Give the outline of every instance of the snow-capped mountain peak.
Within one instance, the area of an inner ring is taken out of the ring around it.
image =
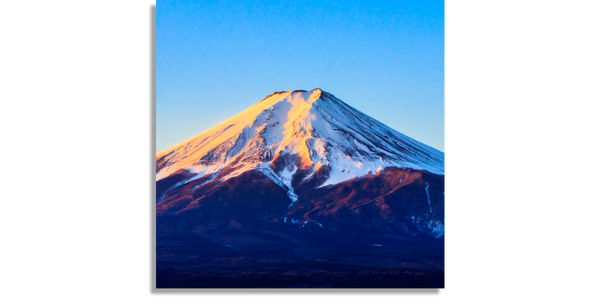
[[[390,128],[346,104],[331,94],[319,89],[308,91],[299,90],[273,93],[236,116],[213,128],[181,144],[157,154],[157,182],[183,169],[194,175],[183,184],[205,176],[225,180],[251,170],[257,170],[288,191],[288,195],[294,202],[296,197],[291,183],[309,179],[314,175],[323,176],[322,180],[316,187],[336,184],[353,178],[375,173],[387,167],[408,168],[427,171],[439,175],[444,175],[444,154],[412,139]]]

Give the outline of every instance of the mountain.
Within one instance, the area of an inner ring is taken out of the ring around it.
[[[406,270],[406,261],[411,260],[411,267],[431,271],[436,287],[443,281],[444,189],[444,154],[396,131],[352,107],[325,91],[315,89],[310,91],[299,90],[273,93],[236,116],[205,132],[156,156],[157,261],[164,286],[186,285],[171,274],[183,257],[173,260],[173,246],[184,246],[175,251],[198,256],[197,248],[212,244],[218,248],[222,245],[236,252],[203,253],[203,257],[214,255],[215,259],[205,262],[223,271],[233,264],[221,262],[221,256],[229,254],[244,259],[258,255],[270,256],[279,263],[292,263],[287,257],[296,255],[311,262],[329,260],[345,251],[349,260],[365,267],[361,256],[375,247],[384,247],[389,251],[380,258],[388,265]],[[406,252],[407,256],[401,263],[395,246]],[[264,244],[276,245],[281,252],[274,249],[264,252]],[[244,281],[237,287],[248,287],[251,281]],[[260,264],[256,261],[247,263],[253,267]],[[357,250],[356,243],[367,247]],[[198,287],[198,280],[190,287]],[[180,238],[188,240],[182,245]]]

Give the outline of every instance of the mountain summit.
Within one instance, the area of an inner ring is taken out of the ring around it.
[[[444,154],[402,134],[348,105],[331,94],[319,89],[308,91],[299,90],[273,93],[243,112],[219,125],[181,144],[156,155],[156,181],[178,176],[177,181],[170,190],[200,179],[206,184],[213,181],[222,182],[252,170],[258,171],[284,189],[293,204],[298,199],[297,188],[309,183],[311,188],[319,188],[338,184],[342,182],[376,173],[387,168],[400,168],[427,172],[440,176],[444,176]]]

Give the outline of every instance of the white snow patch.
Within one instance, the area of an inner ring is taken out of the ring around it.
[[[286,173],[284,177],[278,175],[269,167],[268,162],[257,167],[257,169],[274,182],[285,190],[287,191],[287,196],[291,199],[292,203],[288,207],[288,209],[292,207],[294,203],[298,200],[298,196],[295,194],[291,185],[291,177],[296,170],[296,168],[290,173]],[[286,168],[284,171],[288,170]]]
[[[205,181],[200,184],[193,187],[192,190],[192,191],[210,182],[215,179],[217,174],[213,174],[212,176]]]
[[[430,211],[430,213],[434,214],[433,213],[430,201],[430,197],[428,191],[429,185],[426,181],[425,183],[425,188],[427,195],[428,203]]]

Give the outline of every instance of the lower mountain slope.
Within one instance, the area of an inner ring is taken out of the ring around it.
[[[217,178],[205,177],[174,188],[188,174],[185,170],[157,183],[157,216],[171,224],[166,229],[177,229],[197,233],[214,231],[229,228],[233,226],[252,227],[275,225],[280,229],[310,229],[316,231],[333,231],[341,229],[348,231],[378,231],[412,236],[421,235],[437,238],[444,234],[444,177],[426,172],[408,169],[386,168],[385,170],[329,186],[314,188],[310,185],[320,178],[317,174],[295,188],[298,198],[294,202],[284,189],[261,171],[253,170],[223,181]]]

